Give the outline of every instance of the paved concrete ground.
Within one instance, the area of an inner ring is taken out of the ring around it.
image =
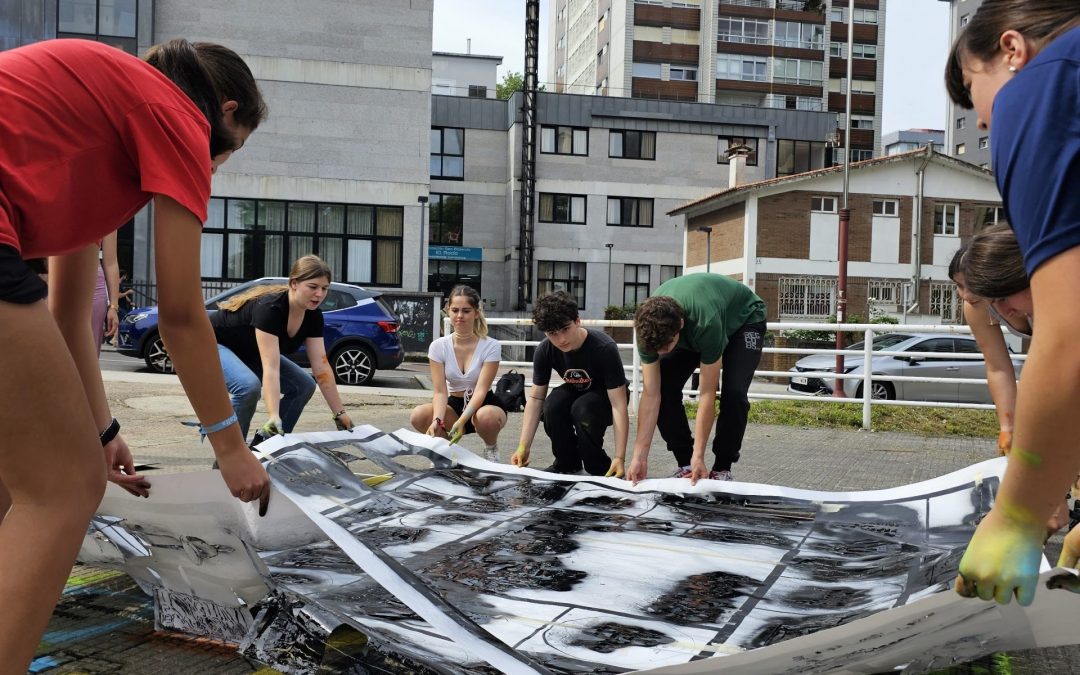
[[[153,632],[152,605],[125,576],[116,576],[77,566],[55,614],[33,672],[96,673],[247,673],[259,671],[259,666],[245,662],[227,646]],[[741,460],[734,469],[738,480],[828,491],[885,488],[924,480],[994,456],[994,439],[930,438],[900,434],[752,425],[748,430]],[[112,410],[123,426],[122,432],[139,463],[155,465],[146,475],[206,469],[213,462],[210,444],[199,444],[196,432],[180,423],[194,416],[175,377],[134,373],[106,373],[106,386]],[[406,427],[411,406],[427,401],[430,393],[422,390],[344,387],[343,398],[355,421],[390,431]],[[1080,648],[1037,650],[1001,656],[950,671],[956,673],[1001,673],[1034,674],[1080,672]],[[317,395],[300,420],[297,431],[332,429],[327,409]],[[674,462],[657,435],[650,456],[650,476],[665,476],[674,469]],[[511,414],[500,441],[504,461],[517,442],[523,415]],[[533,466],[542,467],[553,461],[548,441],[541,429],[533,447]],[[470,435],[462,443],[477,452],[481,447],[478,439]],[[1053,538],[1050,547],[1060,547],[1060,537]],[[1049,553],[1056,561],[1056,549]]]

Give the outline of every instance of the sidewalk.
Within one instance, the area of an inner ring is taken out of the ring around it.
[[[39,659],[33,672],[136,673],[248,673],[260,671],[225,646],[154,632],[152,604],[128,578],[77,565],[47,633],[47,658]],[[829,491],[876,489],[922,481],[995,456],[994,439],[928,438],[905,434],[750,425],[740,459],[734,470],[737,480]],[[194,430],[179,423],[195,417],[175,377],[129,373],[105,372],[106,388],[111,408],[138,463],[154,467],[144,472],[151,480],[162,473],[201,470],[210,467],[214,457],[209,443],[200,443]],[[348,387],[341,393],[354,421],[391,431],[408,426],[410,408],[429,398],[429,391]],[[1028,651],[1007,656],[1005,669],[988,659],[949,672],[1034,674],[1080,672],[1080,647]],[[327,430],[333,426],[324,403],[316,395],[301,418],[296,431]],[[657,434],[651,448],[649,474],[655,477],[669,475],[676,465]],[[504,462],[516,447],[523,414],[511,413],[499,443]],[[549,442],[541,427],[533,445],[531,466],[544,467],[553,461]],[[477,452],[482,448],[476,436],[467,436],[462,445]],[[1061,536],[1051,539],[1051,563],[1055,562]],[[609,429],[607,446],[610,450],[613,437]]]

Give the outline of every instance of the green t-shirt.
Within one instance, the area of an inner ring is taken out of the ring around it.
[[[707,273],[697,273],[674,278],[660,285],[652,295],[670,297],[677,301],[686,314],[684,326],[680,333],[676,348],[701,353],[700,363],[711,364],[719,360],[731,336],[744,325],[767,320],[764,301],[745,285],[726,276]],[[659,357],[655,354],[647,354],[639,349],[639,353],[643,363],[652,363]]]

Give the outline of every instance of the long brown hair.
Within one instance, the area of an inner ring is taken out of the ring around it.
[[[244,60],[233,51],[218,44],[202,42],[191,43],[183,39],[174,39],[151,47],[144,56],[145,61],[160,71],[182,90],[202,112],[211,126],[210,141],[210,155],[214,157],[224,152],[237,149],[235,140],[225,126],[221,109],[223,103],[230,100],[236,101],[238,106],[233,114],[236,124],[254,131],[267,115],[267,108],[253,75]]]
[[[989,226],[974,236],[960,262],[960,271],[964,274],[965,286],[972,293],[983,298],[994,299],[1003,298],[1029,288],[1029,281],[1020,249],[1013,230],[1007,225],[999,223]]]
[[[965,109],[971,109],[973,104],[963,78],[963,63],[966,58],[973,58],[986,63],[991,60],[1000,52],[1000,39],[1003,33],[1014,29],[1040,49],[1055,38],[1080,24],[1080,4],[1075,0],[985,0],[956,40],[948,57],[945,70],[945,82],[947,90],[953,102]]]
[[[328,282],[332,281],[332,274],[329,266],[316,255],[305,255],[294,262],[289,274],[289,284],[261,285],[250,288],[225,301],[219,303],[219,310],[235,312],[249,302],[263,296],[288,290],[291,284],[325,277]]]
[[[471,287],[466,285],[457,285],[451,291],[447,298],[444,311],[449,312],[450,302],[456,297],[465,297],[468,301],[471,307],[477,312],[474,321],[474,332],[480,339],[488,337],[489,329],[483,312],[481,299],[479,293]]]

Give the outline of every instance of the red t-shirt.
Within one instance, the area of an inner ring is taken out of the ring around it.
[[[118,229],[156,194],[168,195],[205,222],[210,191],[209,123],[187,95],[154,67],[118,49],[97,42],[67,39],[46,41],[0,53],[0,244],[16,248],[25,259],[60,254],[89,244]]]

